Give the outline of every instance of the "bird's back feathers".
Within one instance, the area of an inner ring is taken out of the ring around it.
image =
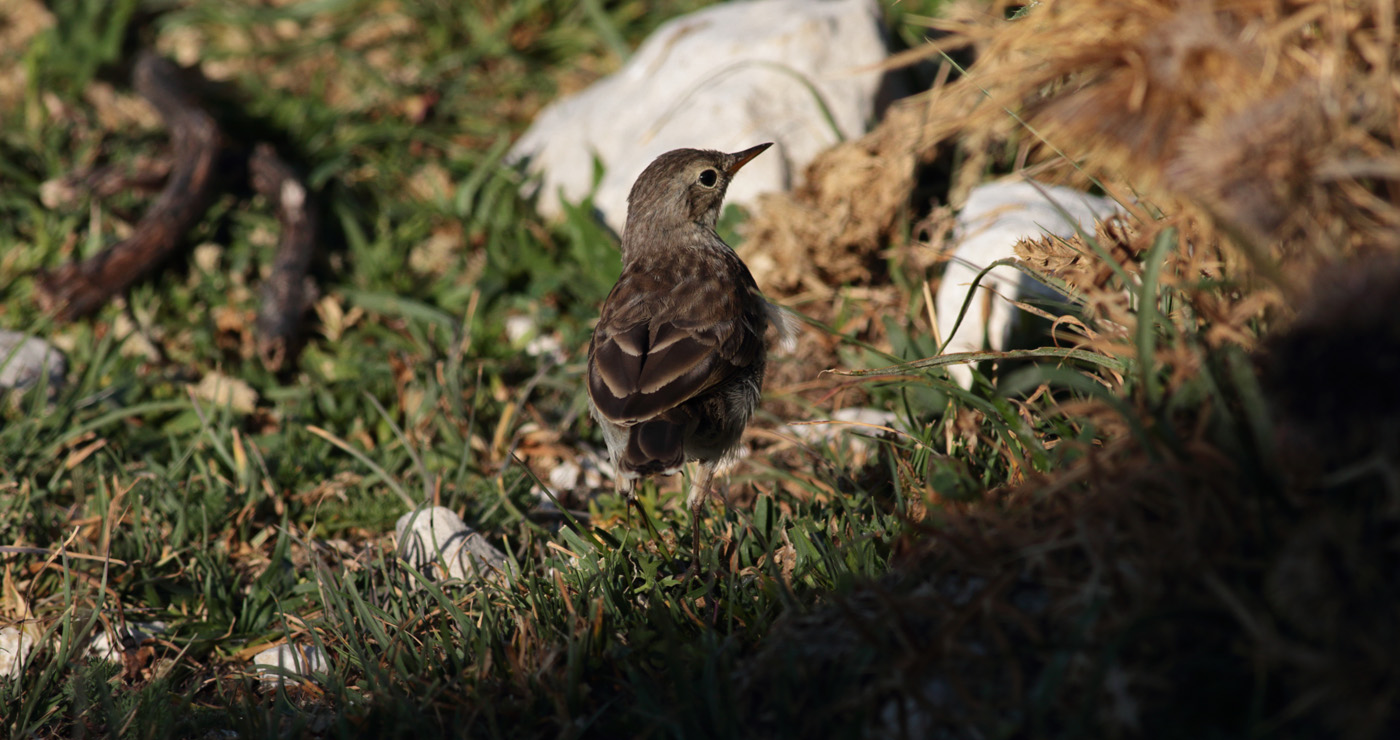
[[[634,468],[639,475],[656,466],[649,460],[661,461],[668,472],[674,472],[686,437],[702,423],[713,425],[723,421],[708,418],[702,398],[742,373],[757,371],[761,380],[768,307],[744,264],[715,236],[716,245],[668,260],[639,260],[628,266],[606,302],[590,347],[588,389],[594,411],[599,421],[632,428],[622,461],[624,470]]]

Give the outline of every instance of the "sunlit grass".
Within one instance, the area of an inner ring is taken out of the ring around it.
[[[121,30],[141,3],[86,1],[57,8],[57,26],[0,62],[31,71],[0,128],[0,324],[52,339],[69,357],[68,384],[0,399],[0,624],[21,623],[41,639],[24,672],[0,683],[0,712],[8,736],[418,736],[713,737],[1114,735],[1141,727],[1158,736],[1284,734],[1330,727],[1292,686],[1295,656],[1344,655],[1279,596],[1319,594],[1358,608],[1378,644],[1389,646],[1391,573],[1363,567],[1372,550],[1339,550],[1355,580],[1312,585],[1292,558],[1318,542],[1382,540],[1394,485],[1383,459],[1300,483],[1281,472],[1277,421],[1242,340],[1265,335],[1264,314],[1228,313],[1251,293],[1245,282],[1183,261],[1204,239],[1156,210],[1123,245],[1084,233],[1072,245],[1104,280],[1020,266],[1059,290],[1077,325],[1037,349],[942,358],[924,304],[927,275],[890,250],[888,284],[840,287],[804,329],[831,348],[822,358],[775,356],[773,381],[743,459],[699,522],[705,549],[688,552],[689,517],[675,481],[641,491],[650,525],[599,479],[595,490],[545,490],[557,465],[594,463],[603,442],[588,417],[580,380],[592,320],[619,270],[615,241],[584,202],[546,223],[519,194],[522,175],[502,165],[504,150],[542,104],[611,70],[657,24],[702,2],[381,3],[362,0],[309,4],[185,3],[142,30],[165,54],[197,54],[239,101],[236,119],[274,139],[307,173],[325,223],[310,341],[291,373],[269,372],[253,352],[257,289],[276,244],[277,218],[260,199],[220,199],[190,237],[191,251],[89,320],[56,326],[36,306],[33,273],[94,252],[124,234],[147,200],[135,194],[42,206],[42,184],[80,168],[161,152],[164,136],[83,96],[90,85],[114,78]],[[422,503],[450,507],[519,567],[515,580],[443,585],[396,557],[395,520]],[[312,683],[279,685],[253,674],[250,657],[281,641],[325,650],[331,667]],[[87,654],[93,636],[135,622],[163,624],[157,641],[111,665]],[[215,373],[257,395],[251,410],[214,404],[198,384]],[[824,422],[850,406],[891,413],[879,425]],[[932,3],[890,5],[898,37],[919,39],[898,14],[935,15]],[[950,383],[942,367],[954,361],[974,364],[973,389]],[[744,215],[731,210],[720,228],[733,240]]]
[[[5,555],[5,622],[31,616],[45,638],[20,677],[0,684],[0,711],[12,736],[99,732],[181,738],[208,732],[406,736],[451,733],[517,735],[735,730],[729,673],[783,614],[886,572],[905,510],[841,488],[842,465],[815,452],[816,476],[757,465],[734,478],[730,493],[751,504],[707,511],[701,577],[682,578],[692,556],[678,545],[689,521],[672,492],[645,496],[663,539],[655,540],[609,491],[555,514],[537,491],[550,457],[536,445],[600,444],[585,414],[577,377],[590,323],[618,271],[614,240],[583,203],[555,225],[541,221],[518,195],[520,176],[500,163],[505,147],[541,104],[618,65],[618,55],[660,22],[692,5],[501,3],[489,7],[346,2],[318,9],[196,2],[162,15],[152,31],[156,46],[179,58],[193,50],[236,94],[238,119],[280,141],[319,197],[325,227],[311,340],[291,377],[269,373],[251,351],[257,288],[275,243],[276,217],[260,200],[220,200],[189,238],[199,248],[88,321],[51,326],[34,306],[32,272],[92,253],[124,233],[146,202],[140,196],[39,207],[40,185],[83,167],[161,151],[162,135],[122,118],[112,131],[82,92],[120,60],[119,35],[136,4],[81,3],[57,11],[59,26],[5,64],[27,64],[35,74],[0,143],[8,187],[1,199],[5,323],[51,338],[68,353],[70,382],[54,397],[11,395],[0,431],[3,544],[35,550]],[[515,583],[442,589],[397,561],[389,533],[408,502],[450,506],[523,567]],[[275,690],[251,675],[246,661],[259,647],[285,640],[326,649],[332,668],[319,684]],[[153,651],[122,668],[86,656],[91,637],[131,621],[164,624]],[[193,389],[214,371],[245,384],[259,399],[251,412],[219,407]],[[529,355],[505,333],[506,316],[525,316],[564,352],[561,358]]]

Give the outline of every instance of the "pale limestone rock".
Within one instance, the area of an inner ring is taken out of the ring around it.
[[[562,200],[579,203],[593,186],[595,156],[606,169],[592,202],[609,226],[620,234],[625,220],[627,194],[641,171],[660,153],[683,147],[736,151],[767,141],[777,145],[745,166],[728,191],[727,203],[750,205],[760,193],[785,189],[817,153],[844,138],[859,137],[875,118],[883,93],[884,73],[871,69],[888,55],[878,0],[764,0],[715,6],[667,22],[646,40],[623,68],[584,91],[548,106],[507,156],[511,162],[527,162],[528,171],[541,173],[538,207],[547,216],[558,216]]]
[[[505,555],[487,541],[484,536],[468,527],[455,512],[445,507],[426,507],[401,516],[396,523],[399,556],[425,575],[435,578],[448,578],[462,580],[474,580],[482,578],[514,577],[513,568]]]
[[[34,625],[0,627],[0,678],[18,676],[37,643],[39,629]]]
[[[292,676],[310,679],[314,673],[326,673],[329,669],[328,655],[316,645],[302,645],[285,643],[265,650],[252,657],[252,661],[255,671],[262,675],[265,680],[276,682]]]
[[[896,413],[867,407],[851,407],[836,410],[829,420],[821,420],[816,422],[788,424],[783,427],[784,432],[805,443],[812,445],[825,445],[833,442],[847,447],[857,460],[863,461],[873,449],[871,440],[885,433],[883,428],[902,430],[903,425]]]
[[[104,629],[94,637],[88,649],[90,656],[96,659],[111,662],[120,662],[124,653],[126,640],[136,648],[149,641],[154,640],[154,636],[162,633],[167,626],[162,622],[146,623],[138,622],[128,624],[123,635],[113,635]]]
[[[49,391],[54,392],[63,384],[66,373],[66,358],[61,352],[43,340],[17,331],[0,329],[0,390],[32,387],[46,372]]]
[[[562,461],[548,473],[548,485],[551,491],[557,495],[568,492],[596,490],[612,484],[612,466],[608,460],[594,450],[585,447],[581,449],[578,459]]]
[[[1015,257],[1014,244],[1024,239],[1035,239],[1047,234],[1063,237],[1074,236],[1076,224],[1087,233],[1095,233],[1095,223],[1119,212],[1119,206],[1110,200],[1063,187],[1034,184],[1024,181],[1006,181],[984,185],[973,190],[955,222],[954,240],[957,246],[942,278],[935,303],[940,337],[947,345],[944,354],[1008,349],[1019,310],[1006,299],[1021,301],[1038,296],[1056,296],[1050,289],[1010,266],[999,266],[984,276],[966,314],[955,335],[951,334],[971,285],[980,271],[997,260]],[[964,387],[971,387],[972,371],[968,365],[953,365],[948,368],[953,380]]]

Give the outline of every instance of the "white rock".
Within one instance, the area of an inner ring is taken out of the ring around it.
[[[528,171],[541,173],[538,207],[546,216],[560,215],[560,192],[565,201],[580,202],[593,186],[595,156],[606,169],[592,201],[609,226],[621,234],[626,212],[626,197],[639,173],[660,153],[684,147],[737,151],[767,141],[777,146],[750,162],[728,191],[727,203],[751,205],[759,194],[788,188],[794,178],[818,153],[842,138],[861,136],[876,115],[883,77],[879,71],[862,71],[888,56],[878,0],[764,0],[715,6],[667,22],[646,40],[622,69],[578,94],[548,106],[507,156],[511,162],[528,162]]]
[[[547,482],[550,491],[556,498],[563,494],[577,492],[596,491],[606,486],[612,488],[612,467],[610,462],[596,450],[584,445],[579,448],[579,455],[576,459],[562,461],[548,473]],[[552,501],[546,496],[544,490],[535,490],[542,506],[552,506]]]
[[[565,460],[549,472],[548,479],[550,489],[556,492],[573,490],[579,483],[583,475],[583,470],[577,463]]]
[[[64,382],[66,371],[66,358],[61,352],[43,340],[12,330],[0,329],[0,389],[28,388],[36,384],[43,373],[47,372],[50,392],[54,391]]]
[[[899,429],[903,426],[894,412],[865,407],[851,407],[837,410],[832,415],[829,423],[815,423],[789,424],[784,427],[785,432],[809,444],[824,443],[836,440],[848,445],[852,452],[862,456],[868,454],[872,447],[870,440],[884,433],[879,427]]]
[[[1018,310],[1007,299],[1024,301],[1028,298],[1059,296],[1048,288],[1012,267],[1000,266],[988,273],[977,286],[982,295],[975,296],[955,334],[951,334],[971,285],[980,271],[997,260],[1014,257],[1014,245],[1019,241],[1048,234],[1066,238],[1075,235],[1075,224],[1092,235],[1095,223],[1121,211],[1116,202],[1063,187],[1040,185],[1022,181],[1006,181],[984,185],[973,190],[955,222],[954,239],[957,245],[941,281],[935,303],[938,326],[948,354],[989,349],[997,351],[1008,349]],[[966,365],[949,366],[951,377],[963,387],[971,387],[973,371]]]
[[[882,431],[871,427],[886,427],[895,428],[899,426],[898,416],[893,412],[865,407],[850,407],[837,410],[832,414],[830,423],[807,423],[786,425],[785,431],[797,438],[807,442],[819,441],[833,439],[847,433],[863,434],[869,436],[878,436]]]
[[[584,490],[596,490],[601,488],[605,485],[612,486],[616,474],[606,449],[597,449],[590,445],[580,445],[579,450],[580,454],[579,463],[582,473],[579,483]]]
[[[561,362],[565,359],[561,340],[558,334],[540,331],[534,318],[523,315],[513,315],[507,317],[504,324],[505,334],[512,347],[522,349],[530,357],[547,357],[556,362]]]
[[[265,679],[276,681],[287,675],[309,678],[315,673],[327,673],[329,665],[328,656],[316,645],[300,645],[285,643],[260,652],[254,656],[252,662],[257,672],[263,675]]]
[[[445,576],[452,579],[473,580],[481,577],[515,576],[513,568],[503,553],[486,541],[484,537],[467,526],[456,513],[446,507],[428,507],[402,515],[396,523],[399,556],[427,576]]]
[[[121,662],[124,651],[124,642],[121,636],[114,636],[104,629],[94,637],[89,647],[89,654],[95,659],[112,662]],[[124,637],[129,638],[131,644],[138,647],[164,631],[165,623],[138,623],[129,623],[126,628]]]
[[[0,628],[0,678],[19,675],[29,656],[36,645],[37,639],[36,629],[17,626]]]
[[[557,363],[562,362],[565,358],[562,342],[557,334],[545,334],[531,339],[524,348],[527,355],[533,357],[545,357]]]

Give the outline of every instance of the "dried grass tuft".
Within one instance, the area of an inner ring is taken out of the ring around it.
[[[830,148],[808,166],[796,191],[765,196],[746,229],[741,254],[764,289],[787,295],[805,291],[828,297],[842,284],[872,284],[883,272],[878,254],[887,245],[915,185],[917,167],[928,160],[929,148],[921,141],[925,105],[921,103],[893,106],[882,124],[865,137]]]
[[[1093,247],[1085,239],[1026,241],[1016,251],[1024,262],[1067,283],[1086,303],[1081,346],[1129,358],[1168,380],[1156,393],[1105,372],[1100,378],[1131,410],[1090,400],[1059,407],[1071,423],[1100,432],[1072,467],[995,491],[967,506],[942,502],[932,536],[911,538],[909,561],[895,576],[821,612],[786,623],[750,668],[753,687],[800,660],[822,667],[852,664],[872,688],[854,698],[839,692],[799,719],[818,729],[862,711],[895,736],[970,735],[989,727],[1035,735],[1246,735],[1390,737],[1400,734],[1400,682],[1393,664],[1400,640],[1400,406],[1391,387],[1400,375],[1400,331],[1393,300],[1400,292],[1400,54],[1395,3],[1324,0],[1042,0],[1015,20],[1004,20],[1008,3],[939,23],[981,51],[966,77],[928,94],[852,149],[870,154],[856,179],[830,164],[815,165],[785,211],[760,214],[751,254],[788,239],[788,259],[815,265],[827,250],[848,260],[884,247],[917,179],[910,171],[956,140],[974,164],[993,149],[1016,149],[1039,176],[1095,181],[1129,205],[1132,217],[1099,227]],[[1140,290],[1150,247],[1172,233],[1152,300],[1170,331],[1138,332]],[[776,287],[826,279],[791,270]],[[894,189],[865,188],[883,168]],[[964,166],[962,184],[985,177],[983,168]],[[1149,428],[1139,437],[1125,429],[1129,417]]]
[[[877,255],[896,235],[897,218],[910,207],[919,169],[956,141],[966,156],[949,200],[983,177],[988,152],[1019,141],[1041,176],[1076,182],[1096,181],[1125,200],[1144,199],[1166,214],[1200,222],[1192,230],[1222,232],[1231,255],[1214,254],[1221,245],[1194,243],[1190,253],[1225,266],[1230,279],[1263,278],[1295,298],[1313,270],[1363,247],[1400,248],[1400,53],[1397,49],[1395,11],[1391,4],[1336,3],[1329,0],[1127,0],[1119,2],[1045,0],[1012,21],[1004,20],[1008,1],[986,9],[964,4],[935,26],[951,35],[929,49],[977,46],[980,58],[965,77],[898,105],[871,135],[836,147],[812,164],[795,193],[769,198],[755,216],[744,250],[765,288],[780,293],[826,290],[845,281],[879,279]]]
[[[1190,204],[1233,238],[1262,274],[1294,290],[1314,267],[1369,245],[1400,249],[1400,158],[1395,149],[1400,140],[1400,56],[1395,49],[1395,8],[1388,3],[1347,4],[1316,0],[1226,2],[1213,0],[1094,2],[1048,0],[1021,19],[998,28],[966,83],[989,91],[991,103],[970,113],[966,126],[1018,137],[1023,124],[1004,112],[1015,112],[1036,134],[1043,156],[1068,155],[1094,176],[1125,185],[1172,213],[1174,203]]]

